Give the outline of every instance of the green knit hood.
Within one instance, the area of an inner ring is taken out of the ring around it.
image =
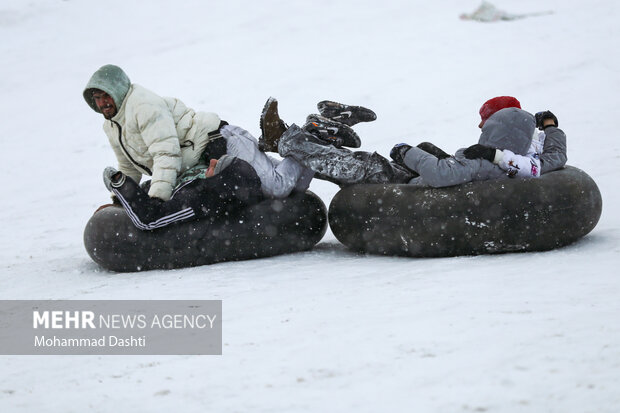
[[[131,81],[124,71],[120,67],[109,64],[103,66],[94,73],[88,82],[83,93],[84,98],[90,107],[96,112],[101,113],[96,105],[92,96],[92,89],[98,89],[104,91],[113,98],[117,109],[121,107],[124,100],[131,86]]]

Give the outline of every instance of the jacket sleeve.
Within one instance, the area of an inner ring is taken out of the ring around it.
[[[182,162],[180,146],[172,114],[165,105],[142,104],[136,112],[136,119],[140,133],[153,159],[151,186],[149,192],[149,196],[166,200],[170,199],[178,175],[181,169]]]
[[[410,169],[416,171],[420,176],[424,182],[432,187],[443,187],[462,184],[472,181],[478,171],[481,160],[471,160],[452,157],[440,159],[416,147],[413,147],[406,152],[404,160],[405,165]]]
[[[545,128],[545,136],[546,134],[543,151],[540,157],[541,163],[541,172],[542,174],[562,168],[567,163],[567,142],[565,133],[560,129],[553,126]]]

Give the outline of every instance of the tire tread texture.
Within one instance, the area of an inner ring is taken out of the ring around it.
[[[340,190],[333,198],[329,208],[329,224],[337,239],[352,250],[375,254],[420,257],[437,257],[527,251],[544,251],[570,244],[592,231],[598,222],[602,211],[602,199],[598,187],[589,175],[577,168],[568,166],[563,169],[546,174],[537,179],[509,179],[473,182],[446,188],[423,188],[400,184],[353,185]]]
[[[311,191],[296,193],[285,199],[279,200],[269,199],[248,208],[241,215],[222,220],[200,220],[173,225],[152,231],[140,231],[134,225],[121,207],[108,207],[98,212],[89,219],[84,231],[84,245],[92,259],[106,269],[118,272],[130,272],[157,269],[169,269],[203,265],[226,261],[246,260],[308,250],[321,240],[327,229],[327,212],[324,203]]]

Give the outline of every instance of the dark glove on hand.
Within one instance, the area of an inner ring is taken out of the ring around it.
[[[479,144],[475,144],[464,150],[464,156],[468,159],[485,159],[491,162],[494,162],[496,149]]]
[[[393,159],[395,163],[402,165],[407,151],[412,148],[412,146],[405,143],[400,143],[395,145],[394,146],[390,152],[390,157]]]
[[[550,126],[559,126],[559,123],[557,118],[552,112],[547,110],[548,111],[543,111],[535,113],[536,127],[541,130],[544,130],[545,128],[543,125],[545,120],[550,119],[554,120],[554,125],[547,125],[547,127]]]
[[[451,155],[447,153],[435,145],[429,142],[423,142],[419,144],[418,143],[417,147],[430,154],[433,155],[439,159],[445,159],[451,157]]]

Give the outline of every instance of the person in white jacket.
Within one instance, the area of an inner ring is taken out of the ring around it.
[[[137,84],[132,84],[128,76],[120,67],[108,64],[97,70],[89,80],[83,92],[84,99],[94,111],[102,114],[105,119],[103,127],[117,158],[119,171],[139,184],[143,175],[151,176],[148,196],[165,201],[169,200],[183,173],[201,163],[208,165],[210,160],[227,154],[248,162],[254,169],[261,180],[263,194],[268,197],[284,198],[294,190],[306,190],[314,173],[291,159],[277,160],[258,150],[257,141],[244,129],[229,125],[214,113],[196,112],[178,99],[160,96]]]
[[[105,65],[96,71],[89,80],[83,92],[84,99],[93,110],[104,115],[105,120],[103,127],[116,156],[119,170],[139,184],[142,175],[151,176],[149,196],[165,200],[169,200],[179,174],[196,164],[210,139],[218,133],[221,121],[216,113],[196,112],[177,99],[160,96],[139,85],[131,83],[129,78],[120,67],[113,65]]]

